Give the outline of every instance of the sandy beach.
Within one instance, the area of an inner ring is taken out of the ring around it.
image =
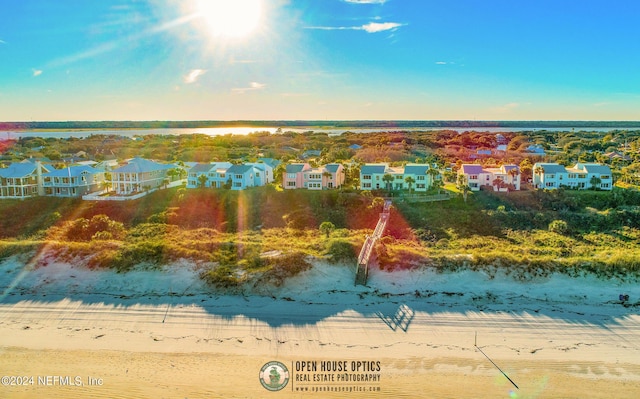
[[[489,276],[480,272],[437,273],[431,269],[389,273],[373,270],[367,287],[353,285],[352,268],[321,263],[279,287],[248,287],[239,295],[223,295],[199,281],[195,265],[185,262],[157,271],[140,269],[124,274],[58,263],[42,266],[12,258],[0,263],[0,374],[3,378],[0,396],[14,398],[76,398],[346,397],[515,398],[634,398],[640,396],[640,316],[636,313],[640,289],[636,283],[583,277],[575,279],[560,275],[519,283],[506,276]],[[265,389],[259,378],[262,367],[276,360],[289,370],[287,385],[275,393]],[[625,307],[618,299],[620,292],[630,295]],[[322,370],[342,363],[346,371]]]

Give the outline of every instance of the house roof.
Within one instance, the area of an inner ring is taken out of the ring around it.
[[[294,163],[292,164],[288,164],[286,167],[286,173],[298,173],[311,168],[308,164],[298,163]]]
[[[66,168],[60,169],[55,169],[48,173],[43,174],[43,176],[56,177],[77,177],[84,173],[94,174],[97,173],[101,173],[104,171],[93,168],[85,165],[79,166],[71,166]]]
[[[404,174],[421,175],[425,175],[430,168],[430,166],[426,164],[407,164],[404,168]]]
[[[535,174],[535,170],[537,167],[541,167],[544,169],[544,173],[566,173],[566,168],[562,165],[550,163],[535,163],[533,170]]]
[[[332,173],[336,173],[339,169],[341,165],[339,164],[328,164],[323,167],[329,172]]]
[[[582,164],[583,168],[587,173],[598,174],[604,174],[608,175],[612,173],[611,172],[610,167],[606,165],[596,164]],[[579,164],[577,164],[575,169],[578,169]]]
[[[386,164],[366,164],[361,167],[361,174],[381,174],[385,173],[387,166]]]
[[[6,178],[20,178],[28,176],[36,172],[36,165],[32,163],[12,163],[8,168],[0,169],[0,176]]]
[[[484,172],[482,165],[472,164],[463,164],[461,168],[462,173],[465,174],[480,174]]]
[[[520,172],[519,167],[516,165],[502,165],[502,167],[501,167],[504,171],[505,173],[509,173],[509,171],[514,170],[518,170],[516,171]]]
[[[132,158],[128,164],[119,168],[113,170],[114,173],[144,173],[153,171],[173,169],[176,165],[164,164],[158,163],[153,161],[141,158]]]
[[[258,161],[261,161],[275,169],[281,162],[279,160],[271,158],[259,158]]]
[[[228,170],[227,168],[227,173],[232,174],[243,174],[253,169],[253,165],[232,165]]]
[[[215,164],[209,164],[211,163],[207,164],[198,164],[189,169],[189,173],[208,173],[211,169],[215,167]]]

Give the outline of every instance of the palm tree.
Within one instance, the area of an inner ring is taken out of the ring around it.
[[[466,176],[463,174],[459,174],[457,180],[457,187],[462,193],[465,204],[467,201],[468,192],[471,190],[468,184]]]
[[[601,179],[599,177],[595,176],[593,176],[590,180],[590,184],[592,185],[592,189],[595,190],[599,187],[601,183]]]
[[[438,170],[430,167],[427,171],[427,173],[431,178],[431,187],[435,187],[435,183],[436,179],[439,175],[440,174]]]
[[[329,180],[331,179],[333,175],[329,172],[325,170],[322,174],[323,178],[328,181]],[[327,185],[328,187],[328,184]]]
[[[393,180],[394,182],[394,177],[390,174],[384,174],[382,178],[382,179],[385,183],[387,188],[387,190],[391,191]]]
[[[201,188],[205,187],[205,185],[208,179],[206,175],[204,174],[202,174],[197,177],[198,182],[198,186]]]
[[[414,180],[411,176],[407,176],[405,179],[405,181],[409,187],[409,192],[411,193],[412,188],[412,184],[415,183],[415,178]]]

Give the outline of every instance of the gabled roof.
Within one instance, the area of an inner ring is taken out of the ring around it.
[[[337,173],[341,165],[339,164],[328,164],[323,167],[329,172],[332,173]]]
[[[361,167],[361,169],[360,173],[363,174],[384,174],[386,170],[387,166],[386,164],[366,164]]]
[[[535,174],[535,170],[538,166],[543,168],[545,174],[562,173],[567,173],[566,168],[562,165],[557,164],[553,163],[535,163],[533,170]]]
[[[601,174],[610,175],[611,173],[610,167],[606,165],[596,164],[582,164],[583,168],[581,168],[587,172],[587,173],[596,174]],[[579,164],[577,164],[575,169],[578,169]]]
[[[193,167],[189,169],[189,173],[207,173],[212,169],[214,168],[215,164],[214,164],[208,163],[210,164],[198,164]]]
[[[425,175],[430,168],[430,166],[426,164],[407,164],[404,168],[404,174],[421,175]]]
[[[84,173],[94,174],[97,173],[101,173],[104,171],[93,168],[85,165],[79,166],[71,166],[66,168],[60,169],[55,169],[48,173],[43,174],[43,176],[54,177],[77,177]]]
[[[519,167],[516,165],[503,165],[502,164],[501,169],[503,169],[505,173],[509,173],[512,170],[516,170],[519,172],[520,172]]]
[[[243,174],[255,168],[251,165],[232,165],[228,170],[227,168],[227,173],[232,174]]]
[[[21,161],[20,163],[29,163],[34,164],[38,162],[38,161],[44,164],[44,163],[48,163],[51,164],[52,162],[52,160],[47,157],[40,157],[38,158],[28,158]]]
[[[279,160],[271,158],[259,158],[258,161],[261,161],[266,164],[270,166],[275,169],[281,162]]]
[[[36,165],[32,163],[12,163],[8,168],[0,169],[0,176],[6,178],[21,178],[29,176],[36,172]],[[43,171],[47,171],[46,170],[43,166]]]
[[[165,164],[158,163],[153,161],[141,158],[132,158],[128,164],[119,168],[113,170],[113,173],[144,173],[154,171],[163,170],[167,170],[171,169],[175,167],[175,165]]]
[[[461,170],[463,174],[472,175],[480,174],[484,172],[482,165],[474,164],[464,164],[461,166]]]
[[[291,163],[293,164],[288,164],[286,167],[286,173],[297,173],[311,169],[311,168],[308,164],[304,163]]]

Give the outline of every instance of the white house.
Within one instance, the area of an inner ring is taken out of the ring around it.
[[[112,186],[116,193],[120,195],[125,195],[159,187],[168,182],[169,178],[168,171],[177,167],[176,165],[159,163],[141,158],[134,158],[128,161],[128,164],[112,170]]]
[[[429,171],[432,167],[427,164],[408,164],[403,167],[391,167],[386,164],[366,164],[361,167],[360,174],[360,190],[375,190],[380,189],[403,190],[410,189],[423,192],[427,191],[433,184],[433,177]],[[407,178],[411,178],[411,183],[407,182]]]
[[[563,187],[577,189],[586,189],[595,188],[603,190],[612,190],[613,186],[612,174],[609,166],[590,163],[577,163],[573,168],[566,168],[562,165],[555,163],[536,163],[533,167],[533,183],[535,187],[543,189],[555,189]]]
[[[471,191],[479,191],[482,186],[491,186],[496,191],[520,190],[521,182],[521,175],[518,165],[503,165],[498,168],[485,168],[481,165],[477,164],[463,164],[459,170],[457,175],[464,175],[468,185]]]

